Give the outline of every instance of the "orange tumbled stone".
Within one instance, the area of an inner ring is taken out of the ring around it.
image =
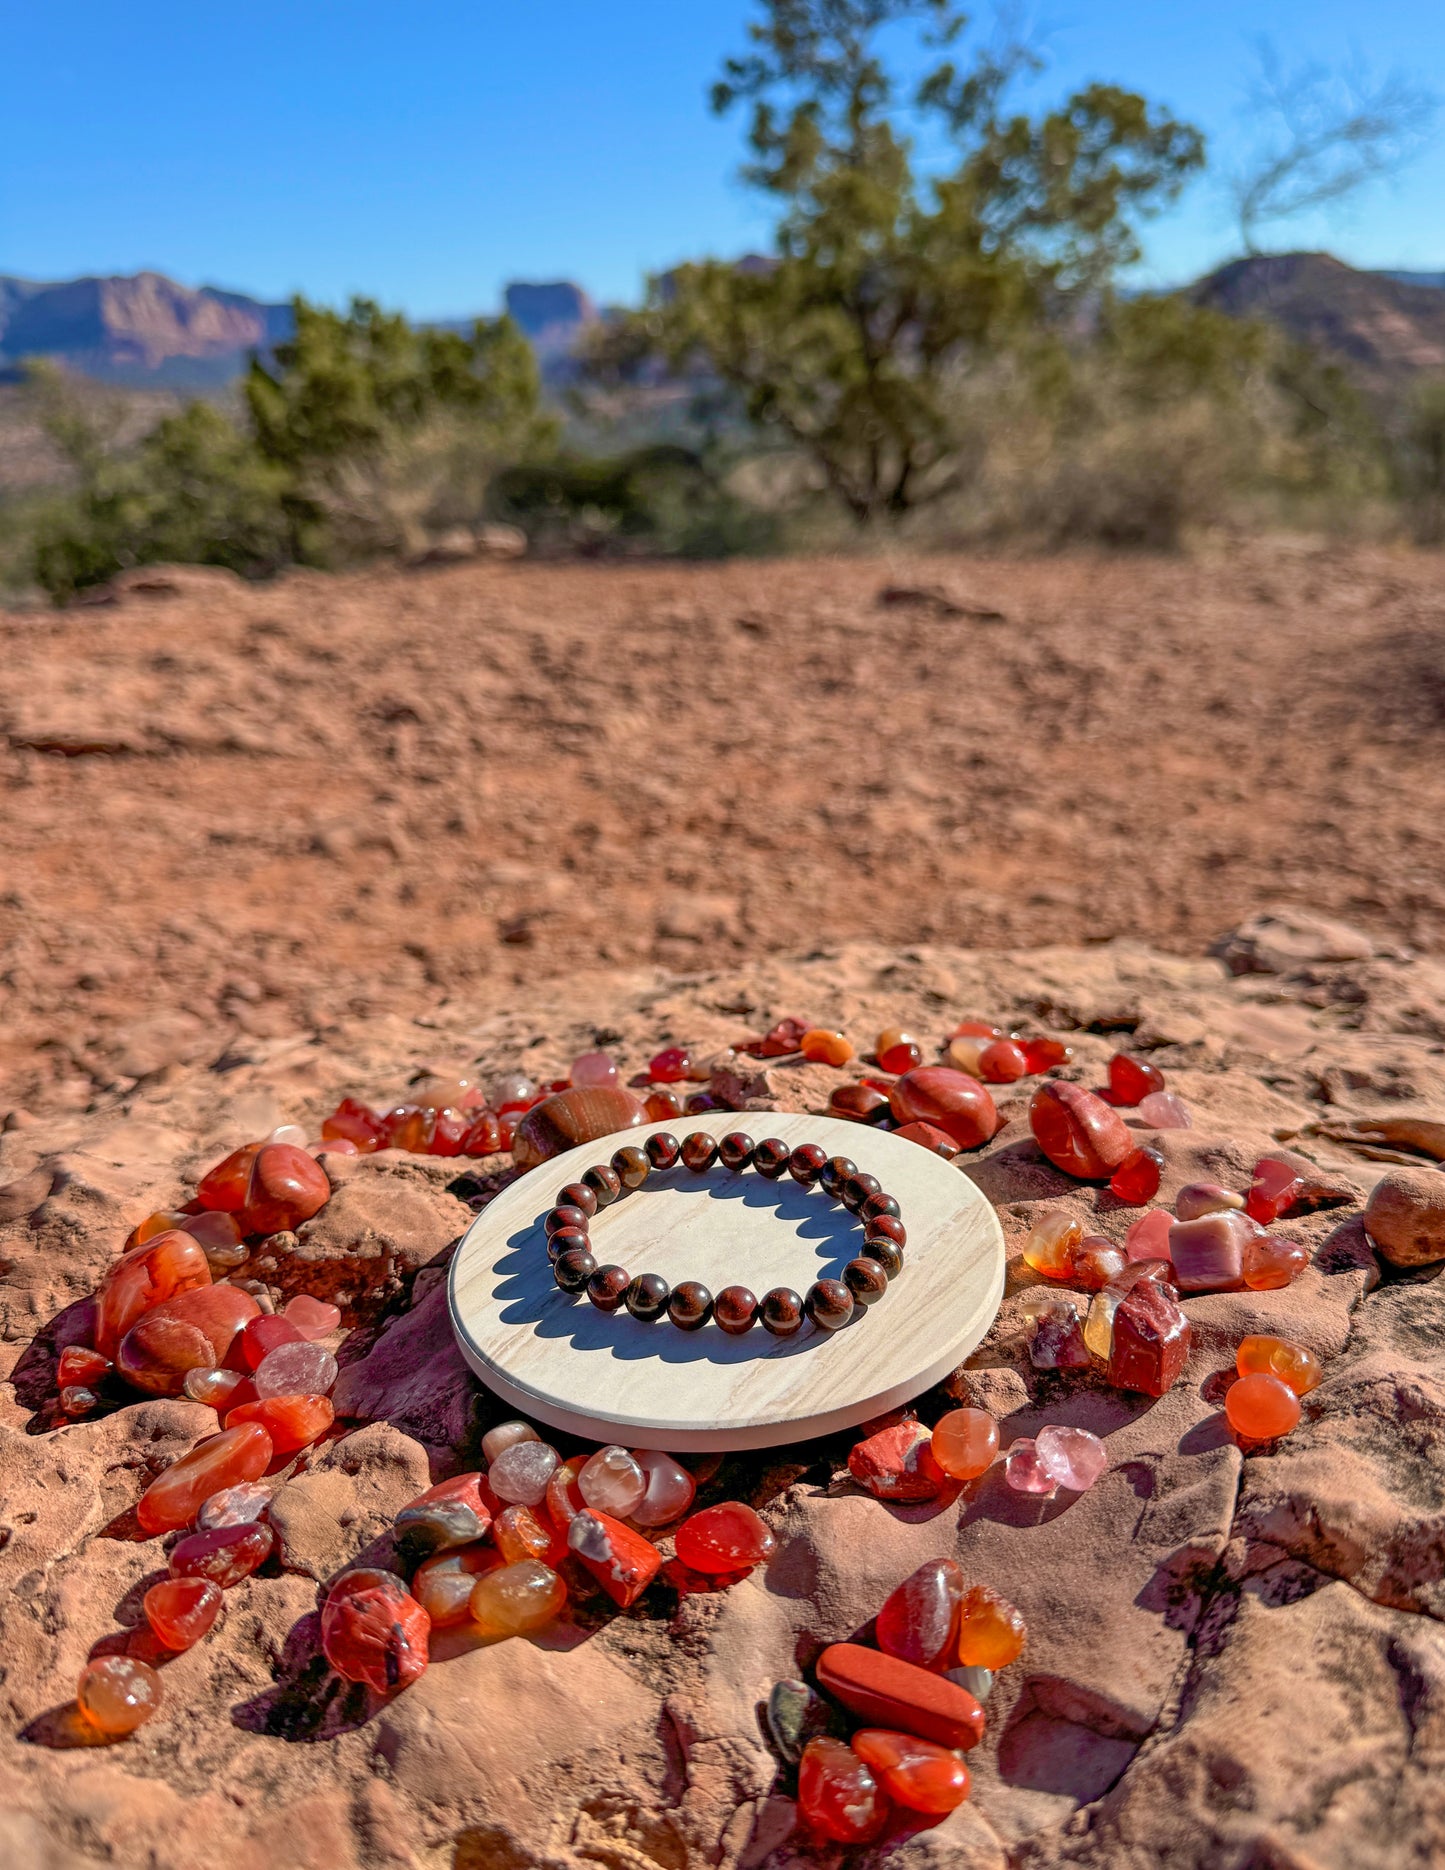
[[[204,1208],[237,1214],[245,1206],[253,1161],[261,1145],[253,1142],[234,1151],[206,1173],[198,1185],[197,1198]]]
[[[1073,1083],[1051,1080],[1039,1086],[1030,1099],[1029,1120],[1034,1137],[1049,1160],[1066,1173],[1081,1179],[1106,1180],[1135,1149],[1136,1140],[1117,1111],[1091,1092]]]
[[[987,1411],[968,1407],[947,1412],[935,1426],[932,1433],[931,1450],[934,1460],[944,1473],[955,1479],[970,1480],[982,1475],[992,1463],[999,1448],[999,1434],[996,1420]]]
[[[249,1421],[204,1440],[159,1476],[143,1494],[137,1506],[137,1519],[144,1530],[151,1533],[165,1532],[190,1524],[203,1501],[213,1493],[245,1481],[258,1480],[274,1458],[270,1437],[261,1425]]]
[[[567,1537],[569,1548],[614,1601],[628,1609],[646,1590],[661,1567],[661,1554],[642,1534],[606,1513],[586,1506],[570,1523]]]
[[[138,1245],[144,1244],[162,1233],[182,1229],[189,1216],[178,1211],[155,1211],[133,1229],[125,1244],[127,1251]]]
[[[994,1040],[984,1047],[979,1056],[980,1074],[986,1083],[1013,1083],[1029,1074],[1028,1060],[1021,1046],[1008,1039]]]
[[[846,1846],[869,1842],[879,1836],[889,1820],[890,1806],[867,1763],[844,1742],[828,1737],[817,1737],[806,1742],[798,1768],[798,1809],[807,1826],[821,1837]]]
[[[265,1398],[240,1404],[226,1413],[225,1422],[226,1429],[245,1423],[258,1422],[270,1436],[275,1456],[288,1455],[312,1444],[332,1426],[335,1411],[328,1397],[317,1395],[285,1395]]]
[[[106,1375],[110,1367],[108,1360],[95,1351],[80,1345],[69,1345],[62,1350],[57,1366],[57,1383],[60,1388],[75,1386],[92,1387]]]
[[[1026,1264],[1044,1277],[1058,1281],[1068,1281],[1073,1277],[1076,1253],[1084,1237],[1083,1225],[1079,1220],[1061,1211],[1050,1211],[1035,1222],[1022,1248],[1022,1256]]]
[[[104,1358],[113,1359],[126,1332],[147,1311],[176,1295],[212,1283],[212,1274],[201,1245],[184,1232],[174,1231],[162,1234],[126,1253],[107,1274],[98,1292],[95,1348]]]
[[[1322,1379],[1323,1371],[1319,1359],[1306,1348],[1291,1341],[1265,1335],[1249,1335],[1242,1340],[1237,1350],[1236,1367],[1240,1377],[1263,1372],[1276,1376],[1299,1397],[1316,1387]]]
[[[550,1567],[536,1559],[528,1559],[485,1572],[475,1583],[470,1598],[470,1616],[482,1633],[500,1637],[533,1634],[553,1622],[565,1606],[568,1593],[563,1579]]]
[[[974,1149],[991,1139],[998,1127],[997,1111],[990,1093],[980,1081],[947,1066],[925,1066],[907,1071],[889,1090],[894,1117],[900,1125],[924,1123],[940,1130],[962,1149]]]
[[[209,1579],[191,1576],[166,1579],[149,1588],[143,1599],[144,1614],[158,1641],[171,1651],[184,1651],[207,1634],[216,1621],[223,1604],[221,1588]]]
[[[820,1028],[812,1028],[803,1035],[800,1047],[803,1056],[807,1061],[824,1063],[836,1067],[847,1063],[854,1055],[854,1048],[842,1032]]]
[[[322,1141],[347,1140],[355,1144],[359,1153],[371,1153],[385,1146],[385,1128],[377,1113],[356,1099],[349,1097],[343,1100],[321,1126]]]
[[[900,1027],[889,1027],[880,1032],[875,1044],[875,1059],[881,1070],[901,1075],[920,1063],[923,1055],[921,1047],[916,1039]]]
[[[1026,1626],[1022,1615],[1002,1596],[987,1586],[972,1586],[965,1591],[959,1610],[958,1635],[958,1659],[962,1665],[981,1667],[996,1672],[1015,1660],[1024,1647]]]
[[[236,1287],[226,1284],[201,1286],[176,1295],[145,1312],[126,1333],[116,1352],[115,1369],[128,1383],[153,1395],[181,1395],[186,1375],[191,1369],[211,1369],[223,1363],[235,1334],[261,1312],[255,1298]]]
[[[331,1185],[324,1169],[306,1150],[282,1143],[268,1143],[259,1148],[253,1159],[241,1223],[247,1233],[266,1234],[292,1230],[317,1213],[330,1198]]]
[[[1309,1263],[1309,1250],[1303,1243],[1266,1233],[1249,1238],[1244,1245],[1242,1265],[1244,1285],[1251,1290],[1275,1290],[1288,1286]]]
[[[851,1749],[866,1763],[888,1796],[905,1809],[939,1815],[953,1810],[967,1798],[971,1782],[969,1769],[956,1751],[914,1735],[876,1728],[864,1728],[852,1735]]]
[[[513,1503],[499,1513],[493,1523],[492,1536],[503,1559],[509,1564],[531,1559],[540,1560],[556,1571],[560,1568],[568,1553],[567,1537],[549,1522],[545,1523],[531,1507]]]
[[[506,1561],[496,1547],[486,1542],[477,1542],[439,1552],[421,1564],[412,1579],[412,1591],[435,1625],[444,1627],[468,1622],[471,1616],[470,1599],[478,1577],[501,1567]]]
[[[1279,1376],[1264,1372],[1256,1372],[1241,1377],[1232,1385],[1225,1398],[1225,1411],[1230,1425],[1239,1436],[1248,1440],[1267,1441],[1289,1433],[1300,1420],[1301,1408],[1298,1396]]]
[[[161,1706],[162,1690],[159,1673],[146,1662],[127,1655],[105,1655],[90,1662],[80,1675],[76,1693],[77,1706],[84,1719],[100,1733],[117,1737],[129,1734],[150,1719]]]

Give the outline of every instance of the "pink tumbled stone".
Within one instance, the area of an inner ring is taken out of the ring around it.
[[[196,1524],[197,1530],[208,1531],[245,1524],[258,1523],[264,1519],[271,1499],[271,1488],[257,1483],[241,1483],[211,1495],[204,1501],[197,1514]]]
[[[487,1478],[494,1492],[509,1503],[534,1506],[544,1499],[549,1481],[560,1460],[557,1450],[549,1444],[534,1440],[522,1440],[508,1447],[492,1462],[487,1472]]]
[[[1006,1482],[1013,1490],[1028,1494],[1051,1495],[1056,1491],[1057,1481],[1044,1467],[1039,1458],[1036,1443],[1032,1438],[1024,1438],[1014,1442],[1008,1450],[1004,1465]]]
[[[1169,1238],[1171,1229],[1175,1222],[1175,1217],[1168,1209],[1156,1208],[1143,1215],[1130,1226],[1125,1241],[1125,1251],[1130,1262],[1169,1259]]]
[[[257,1367],[252,1378],[258,1399],[299,1395],[326,1396],[335,1384],[339,1372],[336,1358],[322,1346],[303,1339],[278,1345],[265,1356]]]
[[[1195,1182],[1181,1187],[1175,1200],[1174,1209],[1177,1219],[1182,1222],[1198,1219],[1210,1213],[1231,1211],[1243,1209],[1245,1205],[1244,1197],[1215,1183]]]
[[[612,1087],[620,1082],[619,1069],[609,1055],[603,1052],[594,1052],[577,1057],[571,1069],[571,1084],[577,1088]]]
[[[337,1306],[317,1299],[307,1294],[301,1294],[291,1299],[284,1308],[282,1315],[295,1326],[305,1341],[319,1341],[338,1329],[341,1322],[341,1312]]]
[[[1217,1291],[1240,1288],[1243,1284],[1243,1262],[1246,1245],[1264,1231],[1242,1212],[1213,1212],[1198,1219],[1178,1222],[1170,1229],[1169,1255],[1174,1265],[1173,1282],[1181,1292]]]
[[[1091,1432],[1066,1425],[1052,1424],[1040,1429],[1035,1441],[1035,1457],[1040,1468],[1058,1485],[1076,1492],[1083,1492],[1093,1486],[1107,1468],[1108,1458],[1104,1443]]]
[[[633,1457],[645,1476],[646,1488],[641,1501],[633,1510],[631,1517],[635,1524],[649,1528],[666,1525],[681,1517],[691,1506],[696,1490],[692,1475],[668,1454],[654,1450],[634,1450]]]
[[[1184,1101],[1176,1094],[1166,1090],[1151,1093],[1142,1098],[1137,1108],[1139,1117],[1154,1130],[1192,1128],[1192,1117]]]

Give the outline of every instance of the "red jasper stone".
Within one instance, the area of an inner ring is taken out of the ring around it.
[[[662,1556],[655,1546],[642,1535],[606,1513],[584,1506],[572,1519],[567,1530],[568,1547],[615,1602],[626,1609],[642,1595],[661,1567]]]
[[[951,1159],[959,1153],[959,1146],[944,1131],[927,1122],[912,1122],[901,1127],[895,1132],[900,1138],[926,1148],[946,1159]]]
[[[887,1120],[891,1109],[890,1099],[886,1092],[865,1083],[838,1085],[830,1095],[827,1113],[850,1120],[876,1124]]]
[[[256,1316],[243,1327],[240,1337],[239,1352],[245,1367],[253,1372],[270,1352],[285,1343],[304,1341],[297,1325],[280,1313]]]
[[[1246,1202],[1246,1214],[1262,1225],[1268,1226],[1289,1208],[1304,1188],[1304,1180],[1292,1165],[1278,1158],[1264,1157],[1257,1163]]]
[[[983,1081],[991,1083],[1013,1083],[1029,1074],[1027,1057],[1019,1044],[1006,1038],[992,1042],[983,1048],[979,1057],[979,1067]]]
[[[768,1561],[775,1548],[775,1537],[760,1516],[743,1502],[724,1501],[691,1515],[676,1531],[675,1548],[678,1559],[691,1570],[710,1576],[735,1573]]]
[[[1164,1089],[1165,1075],[1156,1067],[1128,1053],[1120,1052],[1113,1055],[1108,1063],[1107,1070],[1110,1092],[1115,1103],[1126,1106],[1135,1106],[1147,1095]]]
[[[1131,1151],[1114,1171],[1109,1180],[1109,1189],[1118,1199],[1132,1205],[1145,1205],[1157,1195],[1164,1166],[1164,1159],[1158,1151],[1144,1146]]]
[[[954,1561],[944,1558],[927,1561],[897,1587],[884,1602],[875,1620],[878,1645],[887,1654],[921,1667],[942,1669],[950,1664],[964,1585],[961,1571]]]
[[[321,1127],[322,1141],[347,1140],[355,1144],[359,1153],[371,1153],[385,1146],[385,1127],[381,1118],[376,1112],[356,1099],[348,1097],[341,1102],[331,1116],[325,1119]]]
[[[1155,1278],[1143,1277],[1122,1298],[1115,1313],[1107,1380],[1116,1387],[1162,1397],[1178,1379],[1188,1358],[1192,1337],[1191,1326],[1173,1294],[1173,1289]]]
[[[264,1144],[257,1152],[253,1161],[241,1223],[248,1233],[268,1234],[293,1229],[318,1212],[330,1198],[331,1184],[323,1168],[306,1150],[285,1144]]]
[[[863,1728],[852,1736],[851,1749],[866,1763],[888,1796],[903,1808],[930,1814],[944,1814],[954,1809],[967,1798],[971,1783],[969,1769],[954,1750],[912,1735],[875,1728]]]
[[[394,1574],[367,1567],[342,1573],[329,1590],[321,1615],[322,1648],[330,1664],[346,1679],[363,1683],[382,1694],[406,1687],[423,1673],[429,1660],[430,1618]]]
[[[817,1683],[866,1723],[915,1735],[949,1748],[969,1749],[981,1740],[985,1723],[984,1710],[973,1695],[942,1675],[857,1644],[842,1643],[828,1646],[817,1659]]]
[[[1034,1137],[1049,1160],[1066,1173],[1081,1179],[1100,1180],[1108,1178],[1136,1148],[1136,1140],[1116,1111],[1091,1092],[1073,1083],[1051,1080],[1039,1086],[1030,1100],[1029,1119]]]
[[[815,1737],[805,1745],[798,1768],[798,1807],[805,1824],[819,1836],[846,1846],[866,1843],[880,1836],[890,1817],[890,1806],[867,1763],[844,1742],[828,1737]]]
[[[681,1047],[669,1047],[660,1051],[651,1059],[648,1069],[649,1079],[655,1083],[675,1083],[688,1079],[692,1068],[692,1061],[688,1049]]]
[[[196,1532],[179,1541],[171,1550],[168,1563],[172,1578],[204,1578],[223,1590],[253,1574],[269,1556],[274,1546],[274,1533],[265,1521],[252,1521]]]
[[[931,1451],[932,1432],[921,1422],[909,1419],[885,1427],[852,1447],[847,1463],[853,1479],[880,1499],[895,1501],[915,1501],[935,1498],[942,1491],[947,1478]]]
[[[114,1361],[117,1373],[135,1387],[156,1395],[181,1395],[188,1370],[215,1368],[225,1357],[236,1334],[248,1321],[261,1315],[255,1298],[236,1287],[224,1284],[198,1287],[177,1295],[144,1313],[122,1339]]]
[[[202,1503],[214,1493],[246,1481],[257,1481],[271,1463],[273,1453],[269,1435],[257,1424],[248,1422],[204,1440],[160,1475],[143,1494],[136,1508],[138,1522],[149,1534],[173,1530],[191,1523]]]
[[[891,1087],[890,1096],[894,1117],[901,1126],[923,1122],[945,1133],[960,1149],[971,1150],[990,1140],[998,1128],[997,1111],[990,1093],[980,1081],[947,1066],[923,1066],[908,1071]]]
[[[57,1382],[59,1387],[81,1386],[90,1388],[100,1381],[110,1369],[109,1361],[96,1351],[77,1345],[71,1345],[62,1350],[57,1366]]]
[[[1066,1065],[1073,1058],[1073,1049],[1061,1041],[1047,1037],[1035,1037],[1020,1041],[1030,1076]]]
[[[237,1149],[207,1171],[198,1185],[197,1198],[203,1208],[238,1214],[246,1203],[252,1164],[261,1144],[252,1143]]]
[[[208,1579],[197,1577],[166,1578],[149,1588],[143,1599],[143,1609],[148,1622],[157,1639],[165,1648],[178,1652],[186,1650],[206,1635],[214,1624],[222,1608],[223,1598],[220,1588]]]
[[[245,1402],[230,1410],[224,1419],[227,1428],[243,1422],[259,1422],[271,1437],[275,1456],[289,1455],[317,1441],[331,1426],[334,1419],[334,1410],[329,1398],[317,1395],[288,1395]]]
[[[96,1352],[112,1360],[124,1335],[146,1311],[180,1293],[211,1284],[212,1274],[201,1245],[186,1233],[171,1230],[126,1253],[106,1275],[97,1295]]]

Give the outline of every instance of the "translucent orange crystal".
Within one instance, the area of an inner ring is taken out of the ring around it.
[[[1272,1440],[1290,1432],[1300,1420],[1301,1408],[1298,1396],[1279,1376],[1264,1372],[1256,1372],[1238,1378],[1225,1397],[1225,1411],[1230,1425],[1239,1436],[1252,1441]]]
[[[105,1735],[122,1736],[131,1733],[157,1713],[163,1696],[159,1674],[147,1663],[124,1654],[99,1657],[83,1669],[77,1686],[76,1701],[81,1714],[90,1725]]]
[[[1236,1361],[1237,1372],[1241,1377],[1262,1372],[1276,1376],[1298,1395],[1303,1395],[1317,1386],[1322,1379],[1323,1371],[1319,1359],[1306,1348],[1291,1341],[1265,1335],[1252,1335],[1244,1338],[1238,1347]]]
[[[205,1440],[160,1475],[143,1494],[137,1506],[137,1517],[142,1529],[155,1534],[190,1524],[203,1501],[215,1492],[242,1482],[258,1480],[272,1461],[273,1451],[269,1434],[258,1424],[250,1421]]]
[[[183,1651],[205,1636],[214,1624],[222,1608],[223,1594],[218,1585],[203,1577],[166,1578],[145,1592],[143,1607],[148,1622],[158,1641],[170,1650]]]
[[[1002,1596],[987,1586],[972,1586],[965,1591],[960,1605],[958,1631],[958,1660],[962,1665],[983,1667],[995,1672],[1015,1660],[1024,1647],[1026,1626],[1022,1615]]]
[[[953,1810],[967,1798],[970,1788],[970,1771],[957,1752],[938,1743],[904,1733],[865,1727],[852,1736],[851,1749],[863,1760],[887,1795],[900,1806],[923,1813],[940,1814]]]
[[[1000,1443],[997,1422],[988,1412],[974,1408],[961,1408],[944,1414],[933,1429],[931,1446],[933,1457],[944,1473],[955,1479],[968,1480],[983,1474],[995,1458]]]
[[[539,1631],[555,1620],[565,1605],[567,1597],[566,1585],[556,1571],[537,1559],[528,1559],[487,1572],[476,1580],[470,1599],[470,1616],[484,1634],[500,1637],[530,1634]]]
[[[171,1230],[127,1252],[106,1275],[97,1296],[96,1350],[106,1359],[113,1359],[124,1335],[146,1311],[177,1294],[212,1283],[212,1275],[202,1246],[186,1233]]]

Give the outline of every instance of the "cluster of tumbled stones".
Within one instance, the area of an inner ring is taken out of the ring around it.
[[[681,1330],[696,1331],[712,1320],[728,1335],[741,1335],[758,1323],[776,1337],[792,1337],[808,1319],[820,1330],[836,1331],[885,1294],[890,1280],[902,1269],[906,1235],[897,1201],[846,1156],[829,1157],[819,1144],[792,1146],[774,1137],[758,1142],[738,1131],[719,1138],[698,1130],[679,1143],[670,1133],[653,1134],[640,1146],[626,1146],[564,1188],[544,1222],[556,1285],[571,1296],[584,1292],[595,1307],[609,1314],[623,1308],[645,1324],[666,1318]],[[804,1298],[788,1286],[776,1286],[759,1298],[744,1285],[728,1285],[715,1296],[701,1281],[685,1280],[672,1287],[656,1273],[631,1274],[619,1264],[599,1265],[591,1250],[589,1224],[598,1209],[641,1187],[653,1172],[682,1166],[701,1175],[718,1163],[737,1173],[751,1167],[770,1181],[788,1174],[802,1187],[816,1187],[858,1217],[864,1226],[864,1250],[844,1267],[842,1279],[824,1278],[813,1282]]]

